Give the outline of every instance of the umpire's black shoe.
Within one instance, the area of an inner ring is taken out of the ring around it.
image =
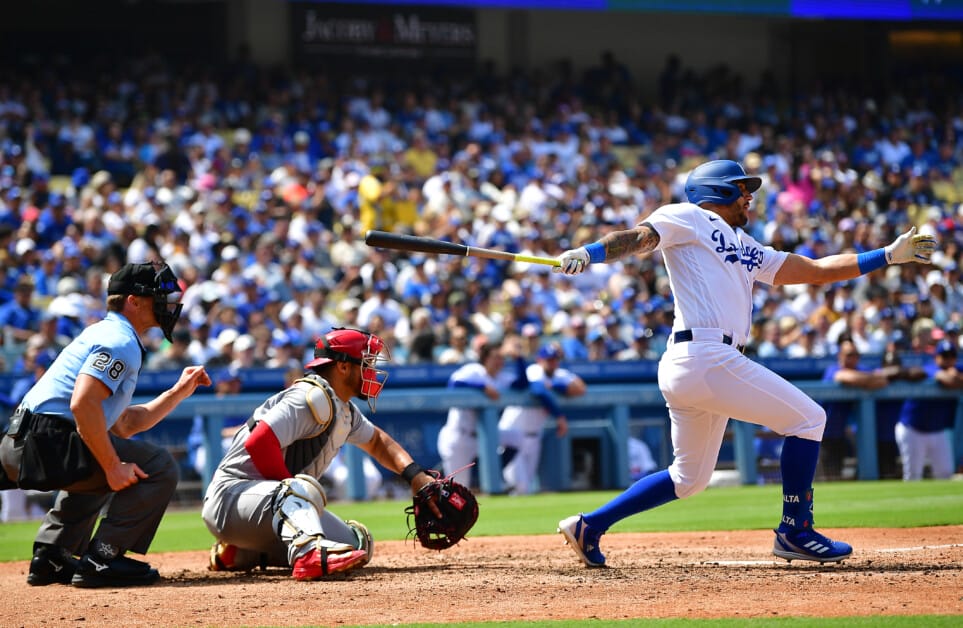
[[[126,557],[122,555],[109,560],[104,559],[95,554],[87,553],[81,559],[71,582],[73,586],[84,588],[119,587],[143,586],[153,584],[160,578],[159,572],[147,563]]]
[[[34,586],[44,586],[52,584],[70,584],[74,575],[79,562],[68,550],[55,545],[35,543],[33,556],[30,565],[27,580],[28,584]]]

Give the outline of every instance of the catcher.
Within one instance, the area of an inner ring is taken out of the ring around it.
[[[295,580],[311,580],[365,566],[373,555],[372,537],[363,523],[342,520],[326,509],[326,496],[318,480],[346,441],[366,451],[383,466],[400,474],[411,485],[416,507],[427,526],[462,536],[447,538],[452,544],[460,539],[475,520],[465,526],[460,511],[477,516],[477,503],[467,489],[450,489],[451,484],[422,469],[392,437],[369,421],[350,399],[355,396],[367,401],[373,413],[388,373],[376,367],[389,356],[381,338],[360,330],[337,328],[318,339],[313,360],[306,364],[304,376],[264,402],[238,431],[207,489],[201,517],[217,540],[210,553],[210,570],[248,570],[258,566],[291,566]],[[464,508],[452,510],[451,494]]]

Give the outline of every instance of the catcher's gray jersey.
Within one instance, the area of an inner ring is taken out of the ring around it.
[[[269,398],[253,412],[252,417],[257,422],[265,421],[277,438],[286,459],[289,448],[298,441],[310,439],[326,431],[326,437],[318,454],[301,469],[288,469],[293,474],[302,473],[320,478],[345,442],[362,445],[370,441],[376,428],[360,411],[353,402],[343,402],[336,396],[328,382],[317,376],[309,376]],[[249,427],[244,424],[235,436],[211,483],[211,490],[220,483],[238,479],[251,480],[265,480],[256,467],[244,445],[250,433]]]

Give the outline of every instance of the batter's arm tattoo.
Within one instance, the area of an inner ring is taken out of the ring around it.
[[[631,229],[614,232],[603,237],[600,241],[605,248],[607,261],[620,259],[631,254],[642,254],[649,253],[655,250],[660,240],[659,235],[652,226],[647,223],[643,223]]]

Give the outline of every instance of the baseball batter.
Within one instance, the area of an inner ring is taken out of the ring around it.
[[[549,415],[556,420],[556,435],[562,438],[568,431],[567,419],[555,396],[559,395],[569,397],[585,395],[586,385],[578,375],[560,365],[564,352],[558,343],[552,342],[541,347],[536,354],[536,362],[525,369],[530,393],[538,403],[531,406],[509,406],[504,409],[499,423],[500,441],[503,446],[513,448],[517,452],[505,467],[503,474],[506,485],[512,494],[532,494],[537,487],[535,482],[540,459],[543,431]]]
[[[524,387],[527,383],[525,373],[526,365],[521,355],[517,338],[508,338],[503,345],[492,342],[484,343],[479,352],[479,361],[462,365],[451,374],[448,381],[448,389],[477,389],[490,399],[497,401],[501,396],[501,392],[510,388]],[[452,475],[461,484],[470,485],[470,465],[478,455],[477,422],[477,412],[476,408],[452,407],[448,412],[446,423],[439,432],[437,442],[438,453],[441,457],[444,475]],[[516,362],[514,371],[504,369],[506,357],[512,357]]]
[[[414,493],[433,480],[392,437],[369,421],[351,400],[352,396],[366,400],[373,412],[388,373],[376,367],[389,356],[381,338],[364,331],[340,328],[332,330],[317,341],[313,360],[305,364],[305,376],[261,404],[238,432],[222,460],[205,495],[202,518],[217,541],[212,548],[209,567],[213,570],[246,570],[258,566],[291,566],[296,580],[316,580],[333,573],[361,567],[371,559],[373,548],[371,536],[363,524],[338,518],[326,508],[326,497],[319,480],[345,442],[358,446],[385,467],[396,472],[410,482]]]
[[[931,235],[916,235],[913,227],[886,247],[859,254],[844,253],[813,260],[760,244],[741,229],[748,223],[752,194],[761,186],[760,178],[747,175],[740,164],[729,160],[712,160],[693,169],[684,185],[688,202],[664,205],[633,228],[607,234],[601,240],[559,255],[560,271],[570,276],[582,273],[590,263],[613,261],[629,255],[661,251],[675,300],[675,317],[670,343],[659,364],[658,382],[668,406],[675,459],[666,470],[644,477],[598,510],[562,519],[557,528],[587,567],[603,567],[606,560],[599,547],[599,537],[617,521],[676,499],[689,497],[705,489],[713,472],[729,416],[758,424],[785,436],[781,457],[783,500],[782,518],[775,532],[773,554],[782,558],[836,563],[852,555],[852,546],[820,535],[813,527],[813,481],[826,415],[821,407],[788,381],[744,356],[741,350],[750,333],[753,282],[776,285],[807,283],[818,284],[846,280],[894,264],[916,261],[928,263],[937,243]]]

